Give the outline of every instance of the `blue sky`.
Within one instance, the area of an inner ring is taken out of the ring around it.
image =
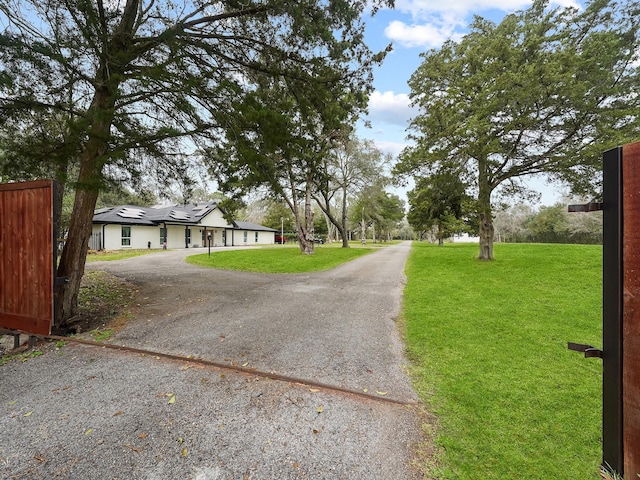
[[[387,56],[383,65],[375,70],[374,85],[375,90],[370,98],[368,119],[371,123],[371,128],[359,127],[358,132],[359,137],[374,140],[380,150],[391,153],[395,156],[408,144],[406,140],[408,122],[416,112],[410,106],[408,79],[421,63],[420,53],[440,47],[447,38],[461,38],[475,14],[499,22],[505,14],[528,8],[532,2],[527,0],[396,0],[396,8],[392,10],[381,10],[367,22],[366,41],[372,50],[379,51],[392,42],[394,50]],[[549,205],[561,200],[559,188],[547,185],[543,180],[533,179],[529,183],[532,188],[542,193],[541,203]],[[576,0],[553,0],[550,6],[579,7],[585,2]]]

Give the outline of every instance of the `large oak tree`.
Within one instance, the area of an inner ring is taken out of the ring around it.
[[[162,2],[151,0],[0,0],[0,127],[12,129],[16,135],[29,126],[29,116],[52,118],[58,113],[66,115],[68,131],[60,135],[68,145],[63,149],[77,155],[78,173],[73,182],[76,194],[68,237],[57,274],[69,279],[60,296],[61,320],[74,316],[97,196],[107,177],[130,176],[155,170],[161,163],[178,157],[189,148],[194,150],[215,144],[239,113],[233,109],[244,104],[239,100],[255,89],[256,74],[295,81],[299,95],[320,95],[339,84],[343,90],[361,91],[371,84],[371,63],[376,57],[363,43],[362,13],[372,4],[363,0],[342,0],[291,2],[286,0],[191,0]],[[391,5],[390,1],[380,0],[376,5]],[[9,121],[24,117],[24,122]]]
[[[458,41],[448,41],[441,48],[423,53],[423,62],[410,79],[413,103],[421,110],[409,126],[416,145],[404,150],[395,173],[410,175],[427,175],[442,168],[464,170],[466,180],[475,186],[480,224],[480,259],[493,259],[493,234],[492,195],[498,188],[516,191],[522,187],[520,179],[527,175],[542,174],[568,183],[575,192],[582,193],[593,188],[600,178],[601,151],[637,139],[640,128],[638,118],[640,104],[638,68],[640,5],[637,1],[621,2],[594,0],[581,12],[570,8],[549,10],[547,0],[535,0],[530,8],[507,16],[498,25],[477,16],[470,26],[470,33]]]

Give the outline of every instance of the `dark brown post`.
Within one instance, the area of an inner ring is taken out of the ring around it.
[[[623,366],[622,370],[623,384],[623,430],[624,452],[624,474],[627,479],[637,478],[640,473],[640,142],[623,146],[622,174],[623,224],[623,324],[622,328],[623,346]]]
[[[603,153],[603,160],[603,350],[603,466],[622,474],[624,466],[623,460],[622,383],[622,286],[623,282],[622,243],[623,233],[622,210],[622,146]]]

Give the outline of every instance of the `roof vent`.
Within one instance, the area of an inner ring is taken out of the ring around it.
[[[203,216],[208,213],[211,208],[209,205],[204,205],[204,206],[193,209],[198,213],[194,214],[198,217]]]
[[[125,207],[116,214],[119,216],[125,218],[141,219],[145,214],[145,211],[144,211],[140,209],[133,208],[129,208]]]
[[[186,212],[177,210],[171,210],[169,214],[171,218],[178,220],[188,220],[191,218],[190,217]]]

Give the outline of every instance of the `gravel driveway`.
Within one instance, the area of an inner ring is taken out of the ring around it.
[[[2,387],[0,394],[0,478],[217,479],[411,479],[421,477],[413,462],[421,431],[416,396],[402,368],[406,364],[396,324],[404,281],[403,270],[410,247],[409,242],[385,248],[327,272],[291,275],[256,274],[206,269],[185,263],[183,258],[205,249],[162,252],[121,261],[91,263],[90,268],[105,270],[129,280],[140,288],[139,303],[129,324],[110,341],[114,344],[256,370],[254,374],[159,356],[73,344],[23,363],[13,362],[0,368]],[[364,393],[369,397],[318,387],[317,383]],[[300,382],[273,380],[279,376],[296,377]]]

